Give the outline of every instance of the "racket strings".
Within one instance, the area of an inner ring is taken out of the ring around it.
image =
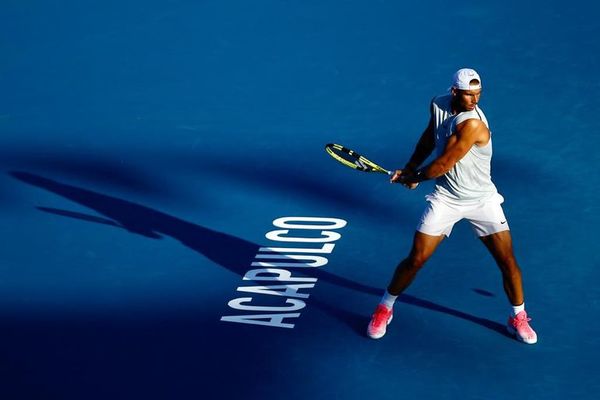
[[[362,170],[363,171],[367,171],[372,169],[364,163],[361,156],[353,151],[342,148],[334,147],[329,147],[328,149],[333,156],[341,160],[345,161],[345,163],[354,165],[356,169]]]
[[[335,159],[347,166],[365,172],[380,172],[390,174],[390,172],[379,166],[356,152],[338,144],[334,144],[330,143],[325,146],[327,152]]]

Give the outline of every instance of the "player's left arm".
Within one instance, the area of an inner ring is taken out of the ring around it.
[[[406,176],[402,183],[416,183],[424,180],[436,178],[445,174],[452,169],[455,164],[466,155],[473,145],[485,145],[489,140],[490,135],[487,127],[481,120],[475,119],[468,119],[457,126],[454,134],[449,137],[444,152],[437,158],[428,165],[417,171],[413,174]]]

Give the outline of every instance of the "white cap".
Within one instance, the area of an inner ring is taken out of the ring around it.
[[[475,70],[468,68],[464,68],[457,71],[453,76],[452,83],[452,87],[461,90],[476,90],[482,88],[480,75]],[[475,79],[480,83],[476,85],[471,85],[470,82]]]

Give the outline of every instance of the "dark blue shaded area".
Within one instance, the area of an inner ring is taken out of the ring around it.
[[[64,184],[39,176],[23,172],[13,172],[12,175],[19,180],[50,191],[89,208],[111,219],[108,220],[92,216],[60,210],[51,210],[43,207],[42,210],[61,215],[97,223],[108,224],[123,228],[132,233],[140,235],[153,239],[160,239],[162,235],[168,235],[178,240],[183,244],[199,252],[216,263],[239,274],[241,266],[247,264],[249,260],[253,259],[258,250],[259,246],[241,239],[194,224],[179,219],[141,205],[73,186]]]

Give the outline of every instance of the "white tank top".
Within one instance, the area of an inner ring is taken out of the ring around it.
[[[486,145],[482,146],[473,145],[464,157],[455,164],[451,170],[444,175],[437,178],[433,196],[442,196],[450,201],[469,202],[483,202],[498,192],[491,178],[491,166],[492,148],[491,131],[490,139]],[[432,108],[436,149],[438,158],[444,152],[448,138],[455,133],[457,125],[469,119],[479,119],[489,128],[487,120],[481,109],[476,106],[475,110],[463,112],[453,115],[451,108],[451,94],[435,97],[432,101]]]

